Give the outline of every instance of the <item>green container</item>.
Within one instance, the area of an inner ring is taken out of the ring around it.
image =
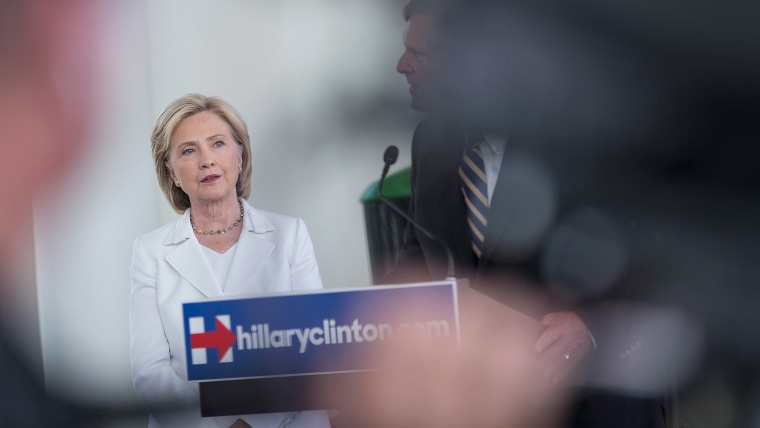
[[[378,193],[378,180],[369,185],[360,197],[364,210],[365,227],[373,284],[384,284],[383,277],[392,270],[403,245],[406,226],[406,220],[380,200]],[[406,211],[411,197],[411,189],[410,166],[387,176],[383,184],[383,195],[401,210]]]
[[[383,195],[389,199],[407,199],[411,198],[411,168],[407,167],[386,177],[383,186]],[[361,196],[361,202],[376,201],[380,201],[379,196],[377,191],[379,180],[369,185]]]

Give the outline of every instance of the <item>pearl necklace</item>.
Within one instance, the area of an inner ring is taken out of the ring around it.
[[[190,215],[190,222],[193,230],[198,234],[207,235],[211,235],[222,234],[227,232],[231,230],[242,222],[244,214],[244,210],[240,202],[240,215],[234,223],[230,226],[224,229],[218,230],[216,231],[212,230],[208,231],[204,231],[196,226],[192,219],[192,215]]]

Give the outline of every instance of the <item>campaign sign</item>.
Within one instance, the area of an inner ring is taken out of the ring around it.
[[[407,333],[417,334],[428,339],[447,341],[456,347],[459,342],[459,328],[456,281],[445,281],[397,286],[376,286],[357,289],[327,290],[297,294],[274,295],[228,300],[217,300],[183,304],[188,380],[214,380],[333,373],[372,370],[367,355],[375,355],[393,343],[394,337]]]

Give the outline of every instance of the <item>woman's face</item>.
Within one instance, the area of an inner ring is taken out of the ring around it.
[[[224,200],[226,198],[237,199],[236,185],[242,160],[242,149],[233,138],[229,125],[214,113],[204,111],[193,115],[183,120],[174,131],[170,143],[170,154],[167,166],[174,181],[178,181],[181,188],[189,197],[191,205]]]

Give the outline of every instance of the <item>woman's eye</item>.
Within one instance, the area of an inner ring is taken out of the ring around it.
[[[180,152],[184,155],[192,154],[194,151],[195,150],[191,148],[187,148]]]
[[[217,140],[214,144],[215,147],[220,147],[224,145],[224,142],[220,140]]]

